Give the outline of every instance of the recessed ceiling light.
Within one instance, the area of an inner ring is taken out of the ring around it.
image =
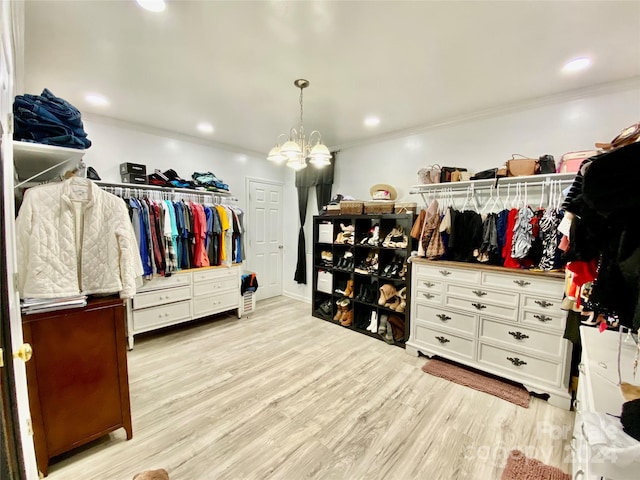
[[[364,124],[369,127],[373,127],[379,125],[380,121],[381,120],[377,117],[372,116],[365,118],[364,123]]]
[[[160,12],[164,11],[166,7],[165,0],[136,0],[139,5],[143,8],[149,11],[156,12]]]
[[[587,68],[591,66],[591,60],[587,57],[579,57],[572,60],[568,62],[563,66],[562,71],[566,73],[572,72],[576,72]]]
[[[109,102],[107,98],[100,94],[94,93],[90,93],[85,95],[85,100],[91,104],[95,106],[105,106],[109,105]]]
[[[209,123],[205,122],[202,122],[197,125],[197,129],[201,132],[204,133],[211,133],[214,131],[214,127]]]

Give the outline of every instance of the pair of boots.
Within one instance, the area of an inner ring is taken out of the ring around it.
[[[356,296],[355,299],[359,301],[371,304],[375,303],[376,289],[375,285],[367,285],[363,284],[360,288],[359,292]]]
[[[334,321],[338,321],[342,326],[350,326],[353,322],[353,310],[351,307],[350,302],[348,298],[342,298],[335,303],[338,307],[337,312],[333,319]]]
[[[380,324],[378,328],[378,334],[381,335],[385,342],[392,344],[395,342],[399,342],[404,340],[404,320],[395,315],[388,315],[383,314],[380,318]]]
[[[348,298],[353,298],[354,296],[354,281],[353,279],[349,279],[344,290],[336,289],[335,292],[339,294],[341,294]]]
[[[406,287],[403,287],[400,291],[396,291],[395,285],[390,284],[386,284],[379,288],[380,294],[378,301],[379,305],[401,313],[405,311],[406,307]]]

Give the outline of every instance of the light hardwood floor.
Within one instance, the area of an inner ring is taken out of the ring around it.
[[[570,443],[573,414],[533,398],[528,410],[489,395],[425,374],[420,369],[427,359],[412,357],[396,347],[310,316],[310,305],[283,297],[259,302],[255,313],[244,319],[226,316],[139,338],[128,356],[134,439],[126,441],[123,429],[75,451],[50,466],[50,480],[129,479],[144,469],[166,468],[172,480],[275,479],[499,479],[509,450],[517,447],[530,456],[570,472]]]

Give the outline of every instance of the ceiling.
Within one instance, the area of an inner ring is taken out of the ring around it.
[[[272,147],[278,135],[297,125],[299,116],[299,91],[292,82],[301,76],[312,83],[304,92],[304,123],[306,131],[319,130],[328,146],[343,146],[489,109],[640,75],[640,2],[494,2],[480,1],[464,2],[260,1],[167,1],[166,11],[157,14],[141,9],[135,1],[27,1],[25,19],[25,91],[38,94],[45,86],[85,112],[188,135],[262,154]],[[587,54],[594,65],[583,73],[563,74],[560,69],[566,61]],[[109,98],[109,106],[99,107],[88,104],[84,95],[95,91]],[[212,134],[199,133],[195,126],[205,120],[216,128]],[[371,114],[382,120],[376,128],[365,127],[362,121]]]

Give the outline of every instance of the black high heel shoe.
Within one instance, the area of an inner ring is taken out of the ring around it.
[[[390,276],[390,273],[393,268],[393,262],[392,262],[388,264],[384,267],[384,268],[380,274],[381,276],[385,276],[386,277]]]

